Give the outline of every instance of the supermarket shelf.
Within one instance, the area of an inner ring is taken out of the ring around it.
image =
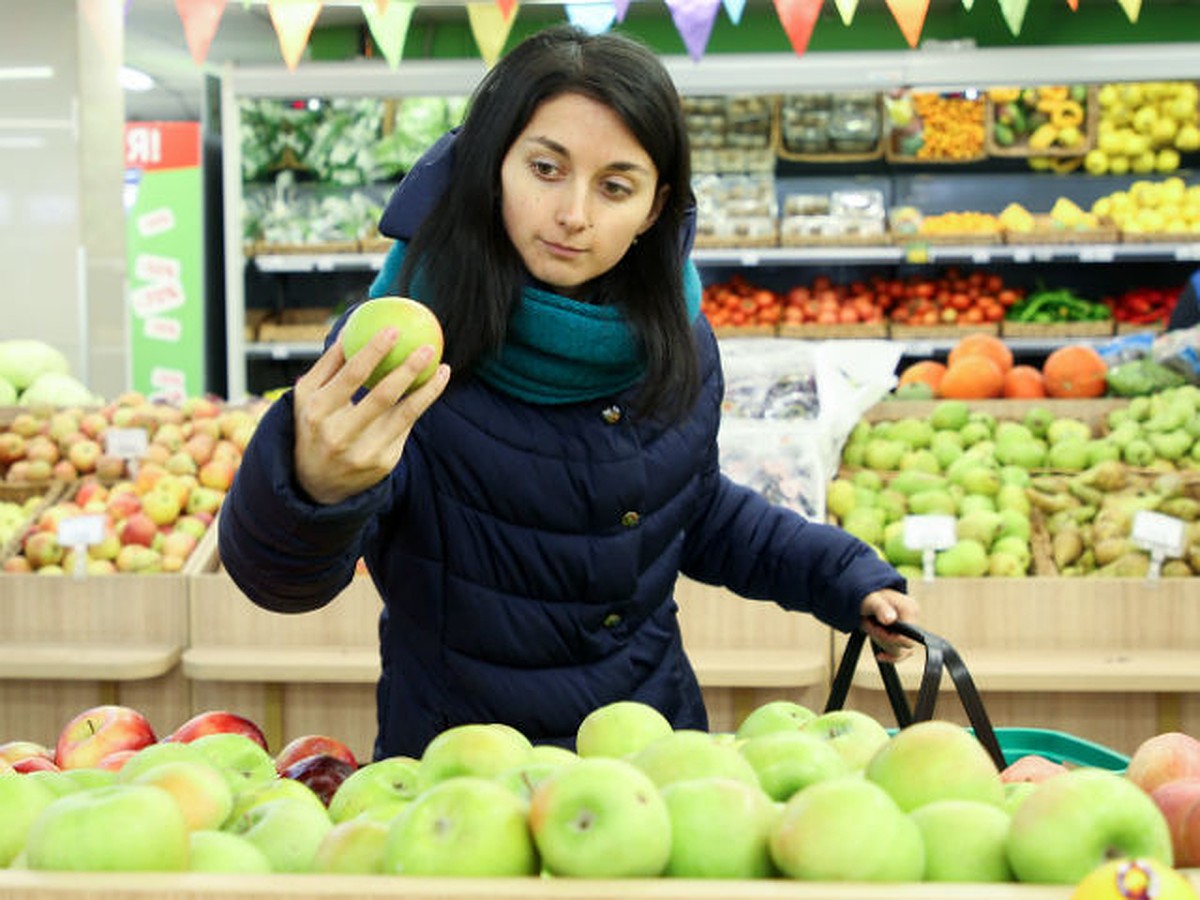
[[[314,341],[310,342],[250,342],[245,344],[245,354],[248,359],[267,359],[281,361],[292,359],[316,359],[323,351],[324,347],[321,342]]]
[[[315,253],[313,254],[266,254],[254,256],[249,259],[261,272],[274,274],[345,271],[377,271],[382,267],[386,254],[382,253]]]

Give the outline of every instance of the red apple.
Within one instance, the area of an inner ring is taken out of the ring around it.
[[[339,757],[321,754],[301,758],[281,771],[279,776],[303,783],[313,791],[327,808],[338,787],[352,774],[357,770],[355,765]]]
[[[157,523],[146,513],[139,511],[128,516],[120,527],[118,533],[123,545],[137,544],[146,547],[151,547],[158,532]]]
[[[106,504],[107,513],[116,521],[120,522],[141,511],[141,501],[139,495],[130,487],[120,489],[114,488],[110,491]]]
[[[163,740],[183,743],[187,743],[209,734],[230,732],[244,735],[254,741],[266,751],[267,745],[265,737],[258,725],[251,720],[238,714],[222,710],[209,710],[195,715],[182,724]]]
[[[1025,782],[1038,783],[1063,772],[1067,771],[1067,767],[1036,754],[1029,754],[1020,757],[1001,771],[1001,780],[1006,783]]]
[[[275,758],[277,772],[282,773],[289,767],[306,757],[324,755],[336,757],[357,768],[358,764],[353,752],[343,743],[329,736],[317,734],[310,734],[295,738],[282,748]]]
[[[96,440],[85,438],[85,439],[71,443],[66,452],[67,458],[81,474],[95,471],[97,462],[102,454],[102,447]]]
[[[0,432],[0,465],[7,465],[24,458],[25,452],[26,439],[18,434],[10,431]]]
[[[150,723],[142,713],[130,707],[110,704],[93,707],[78,714],[70,720],[59,735],[55,752],[55,763],[62,769],[94,767],[102,758],[122,750],[135,751],[157,740]]]
[[[1171,832],[1175,866],[1182,868],[1200,866],[1200,778],[1183,778],[1164,783],[1155,788],[1150,795],[1166,819]]]
[[[25,538],[23,544],[23,553],[33,569],[39,569],[45,566],[59,564],[62,560],[65,550],[58,541],[55,533],[51,531],[36,530],[29,533]]]
[[[132,749],[124,749],[115,751],[104,756],[95,763],[94,768],[115,772],[119,772],[132,757],[136,755],[137,751]]]
[[[11,764],[14,771],[23,774],[25,774],[36,771],[59,771],[59,767],[51,760],[38,756],[31,756],[17,761]]]
[[[14,555],[6,559],[3,563],[2,568],[5,573],[12,574],[27,574],[33,571],[32,565],[26,557],[22,555]]]
[[[0,744],[0,758],[10,763],[15,763],[28,758],[42,758],[49,761],[53,761],[55,753],[51,749],[33,741],[15,740]]]
[[[38,460],[43,460],[52,465],[61,458],[61,453],[56,442],[46,434],[40,434],[29,438],[26,443],[25,458],[31,461]]]
[[[74,496],[74,502],[82,508],[95,501],[103,502],[107,500],[109,488],[96,478],[86,478],[79,485]]]
[[[95,466],[95,472],[99,478],[111,481],[124,477],[126,473],[126,460],[122,457],[105,453],[98,457]]]
[[[1146,739],[1135,749],[1126,772],[1128,778],[1148,793],[1164,783],[1184,778],[1200,778],[1200,740],[1182,732],[1165,732]]]
[[[236,467],[230,460],[217,458],[215,455],[199,468],[198,476],[200,484],[205,487],[228,492],[236,472]]]

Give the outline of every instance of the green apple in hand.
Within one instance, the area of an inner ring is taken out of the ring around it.
[[[529,826],[546,870],[555,875],[594,878],[656,877],[666,869],[671,853],[671,825],[669,811],[655,783],[640,768],[624,760],[607,757],[593,757],[562,767],[537,785],[530,804]]]
[[[762,790],[738,780],[720,777],[707,777],[669,784],[661,792],[671,819],[671,853],[664,875],[673,877],[754,879],[769,877],[775,873],[768,846],[768,836],[780,810]]]
[[[580,757],[625,757],[639,751],[651,742],[672,733],[672,726],[665,716],[654,707],[638,701],[624,700],[609,703],[595,709],[584,718],[577,730],[576,737],[576,751]]]
[[[1076,768],[1042,782],[1013,812],[1007,843],[1007,854],[1017,880],[1024,882],[1074,884],[1106,860],[1118,857],[1146,857],[1169,865],[1173,863],[1171,835],[1165,818],[1150,796],[1124,775],[1100,769]]]
[[[32,869],[71,871],[185,871],[188,867],[189,841],[185,819],[173,797],[161,788],[144,785],[118,784],[68,794],[58,798],[43,809],[29,829],[25,850],[28,867]]]
[[[441,781],[422,793],[391,823],[383,853],[382,872],[390,874],[440,876],[495,877],[530,875],[538,873],[539,864],[528,822],[528,805],[507,788],[495,781],[475,776],[454,776]]]
[[[443,349],[443,334],[439,321],[429,308],[414,299],[395,296],[372,298],[354,307],[341,330],[340,339],[345,357],[348,361],[381,330],[387,327],[397,328],[398,336],[394,346],[370,374],[363,384],[370,389],[386,375],[405,361],[412,352],[424,345],[432,345],[435,351],[434,356],[415,378],[410,389],[414,389],[430,379],[439,365]]]

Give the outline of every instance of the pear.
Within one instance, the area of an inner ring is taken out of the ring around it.
[[[1045,437],[1050,425],[1055,419],[1054,413],[1049,409],[1043,406],[1036,406],[1029,409],[1023,418],[1022,422],[1035,437]]]
[[[995,500],[992,496],[981,494],[965,494],[958,502],[958,511],[960,516],[979,511],[993,513],[997,512]]]
[[[1081,534],[1077,527],[1063,527],[1052,536],[1051,549],[1052,557],[1056,566],[1060,571],[1075,562],[1083,552],[1084,546]]]
[[[1159,459],[1177,460],[1184,456],[1190,448],[1193,442],[1192,437],[1180,427],[1173,430],[1156,431],[1150,430],[1147,439]]]
[[[1028,469],[1018,466],[1001,466],[999,474],[1002,486],[1007,485],[1015,485],[1023,488],[1027,486],[1031,483],[1031,478]]]
[[[901,458],[898,467],[900,471],[908,471],[913,470],[936,474],[940,473],[942,468],[935,454],[929,448],[920,448],[907,451]]]
[[[1027,518],[1031,510],[1032,505],[1024,487],[1014,484],[1001,484],[995,499],[995,507],[1000,513],[1010,509]]]
[[[947,480],[939,474],[926,472],[920,470],[910,469],[901,471],[890,481],[890,487],[908,496],[927,490],[946,487]]]
[[[1200,501],[1189,497],[1172,497],[1163,501],[1158,507],[1157,511],[1169,516],[1188,522],[1197,521],[1200,517]]]
[[[1123,422],[1112,429],[1105,439],[1115,444],[1119,449],[1124,450],[1132,441],[1142,438],[1142,429],[1138,422],[1131,419]]]
[[[840,521],[845,519],[847,515],[857,504],[857,490],[851,481],[839,478],[830,483],[826,491],[826,510]]]
[[[893,471],[897,469],[901,459],[908,448],[903,442],[882,438],[872,438],[867,444],[864,453],[863,462],[869,467],[876,470]]]
[[[1092,548],[1097,565],[1106,566],[1135,549],[1127,537],[1107,537],[1093,543]]]
[[[922,562],[922,551],[918,549],[912,549],[906,546],[904,539],[904,524],[901,520],[887,524],[885,528],[883,546],[884,552],[888,562],[895,566],[908,565],[920,567]]]
[[[1145,578],[1149,571],[1149,558],[1147,554],[1139,552],[1130,552],[1105,565],[1095,569],[1091,574],[1095,576],[1106,577]]]
[[[962,436],[956,431],[939,431],[934,434],[929,449],[934,456],[942,470],[947,468],[964,453],[964,449]]]
[[[889,440],[896,440],[906,444],[910,449],[928,448],[935,428],[927,421],[913,417],[895,420],[888,434]]]
[[[1123,489],[1128,484],[1128,470],[1116,459],[1102,461],[1091,466],[1078,478],[1081,482],[1107,493],[1117,492]]]
[[[958,504],[947,489],[930,489],[913,494],[909,498],[909,513],[916,515],[930,515],[934,514],[949,515],[956,515]]]
[[[1007,537],[1015,537],[1027,543],[1031,539],[1032,529],[1032,523],[1028,514],[1011,508],[999,509],[1000,525],[997,535],[997,541],[1002,540]]]
[[[1052,468],[1070,471],[1080,471],[1087,467],[1088,459],[1088,438],[1065,436],[1056,441],[1052,441],[1046,455],[1046,465]]]
[[[1088,465],[1093,466],[1101,462],[1119,460],[1121,456],[1121,448],[1115,441],[1105,438],[1095,438],[1087,441],[1088,455]]]
[[[957,482],[966,493],[973,493],[994,496],[998,493],[1000,486],[1000,479],[998,469],[983,464],[965,469]]]
[[[1164,562],[1161,568],[1161,575],[1164,577],[1190,577],[1194,574],[1192,568],[1183,559],[1169,559]]]
[[[1033,440],[1035,436],[1031,429],[1024,424],[1011,420],[1002,420],[997,423],[995,434],[995,440],[998,447],[1010,441],[1025,442]]]
[[[1017,556],[1011,553],[1002,551],[990,553],[988,561],[988,575],[994,577],[1024,577],[1027,572],[1028,563],[1023,561]]]
[[[1069,438],[1075,438],[1088,441],[1092,436],[1091,427],[1085,422],[1079,419],[1068,417],[1061,417],[1056,419],[1049,426],[1046,433],[1046,440],[1052,445]]]
[[[933,428],[940,431],[947,430],[956,432],[966,424],[969,418],[971,410],[966,400],[948,399],[937,402],[930,413],[929,422]]]
[[[1138,467],[1148,467],[1153,463],[1157,456],[1153,447],[1147,439],[1137,438],[1125,445],[1122,454],[1124,461],[1131,465]]]
[[[908,499],[906,495],[891,488],[887,488],[877,494],[877,507],[883,510],[886,524],[901,519],[908,512]]]
[[[1032,551],[1028,540],[1012,535],[997,538],[991,549],[991,555],[1001,553],[1013,556],[1020,562],[1022,572],[1027,571],[1032,560]]]
[[[847,443],[843,449],[841,461],[846,467],[857,468],[864,465],[866,442],[859,442]]]
[[[1016,466],[1027,470],[1045,465],[1048,450],[1046,442],[1039,438],[1032,438],[1026,441],[1018,441],[1012,440],[996,444],[996,459],[1002,466]]]
[[[980,577],[987,573],[989,566],[989,558],[987,550],[980,542],[970,539],[960,539],[951,547],[938,554],[935,561],[935,573],[941,577]]]
[[[851,479],[855,487],[862,488],[873,491],[880,491],[885,483],[881,474],[871,469],[861,469],[853,474]]]
[[[885,514],[883,510],[875,507],[860,507],[851,510],[842,522],[841,527],[861,540],[869,544],[878,545],[882,542],[885,523]]]
[[[963,441],[964,446],[968,447],[980,442],[991,438],[991,430],[985,423],[974,421],[968,421],[959,431]]]
[[[956,538],[961,539],[971,539],[977,541],[986,548],[990,548],[999,531],[1002,521],[998,513],[986,510],[975,510],[961,515],[956,522]]]

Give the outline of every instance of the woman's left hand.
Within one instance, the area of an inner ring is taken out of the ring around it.
[[[868,594],[863,600],[860,608],[862,627],[869,637],[878,647],[877,658],[887,662],[896,662],[906,657],[911,653],[915,643],[910,639],[890,631],[885,627],[896,621],[916,624],[919,616],[919,606],[914,598],[893,589],[882,589]]]

